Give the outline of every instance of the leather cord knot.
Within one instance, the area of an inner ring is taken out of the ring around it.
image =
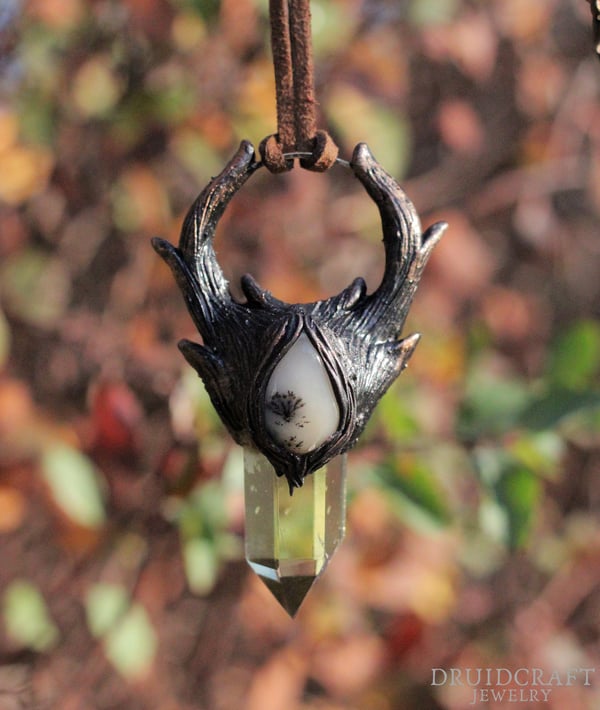
[[[310,0],[270,0],[269,9],[270,13],[271,35],[277,102],[277,133],[266,137],[261,143],[259,148],[264,165],[273,173],[280,173],[292,169],[294,162],[285,154],[310,152],[310,157],[302,157],[300,163],[303,168],[319,172],[323,172],[332,166],[337,158],[338,150],[333,140],[326,131],[317,130],[317,104],[315,96],[311,33]]]
[[[280,142],[277,134],[273,134],[264,138],[259,145],[259,150],[263,163],[271,173],[282,173],[293,169],[293,158],[285,158],[283,147]]]
[[[311,157],[303,158],[300,161],[301,166],[306,169],[317,172],[324,172],[333,166],[336,161],[339,152],[338,147],[329,134],[329,133],[323,130],[317,130],[312,141]]]

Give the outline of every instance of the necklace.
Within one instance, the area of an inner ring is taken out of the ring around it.
[[[204,382],[212,402],[234,440],[245,449],[246,557],[286,610],[293,615],[345,535],[345,455],[361,434],[379,399],[405,367],[418,342],[418,333],[401,339],[401,331],[428,257],[447,225],[441,221],[423,232],[415,208],[397,182],[380,166],[364,142],[357,145],[349,162],[338,158],[338,150],[327,132],[316,129],[308,0],[271,0],[270,8],[278,111],[278,133],[263,139],[258,159],[252,144],[245,140],[225,168],[199,195],[184,220],[178,248],[161,239],[152,240],[154,248],[170,266],[204,344],[180,341],[180,350]],[[233,299],[212,247],[216,226],[231,199],[257,170],[265,167],[276,174],[292,169],[297,159],[304,168],[321,172],[337,163],[353,173],[380,210],[386,264],[381,285],[371,294],[360,276],[335,297],[310,303],[287,304],[264,290],[249,274],[242,278],[243,303]]]

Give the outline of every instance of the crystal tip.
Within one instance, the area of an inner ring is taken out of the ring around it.
[[[278,572],[268,561],[248,561],[253,570],[260,578],[286,612],[293,618],[296,614],[318,575],[298,575],[282,576]]]

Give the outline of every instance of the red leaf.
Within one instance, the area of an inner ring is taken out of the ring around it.
[[[139,433],[142,417],[142,410],[138,400],[126,384],[119,382],[101,382],[91,389],[91,412],[93,428],[92,450],[96,453],[101,455],[123,459],[137,456],[140,450],[139,441]]]

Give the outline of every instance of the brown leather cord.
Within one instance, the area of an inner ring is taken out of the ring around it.
[[[277,100],[277,134],[268,136],[262,141],[259,148],[263,162],[270,171],[276,173],[290,170],[293,166],[293,159],[285,155],[296,152],[309,152],[311,157],[302,158],[300,162],[303,168],[321,172],[326,170],[334,164],[338,153],[337,147],[327,132],[317,129],[317,118],[312,51],[310,5],[310,0],[270,0],[271,37]]]

